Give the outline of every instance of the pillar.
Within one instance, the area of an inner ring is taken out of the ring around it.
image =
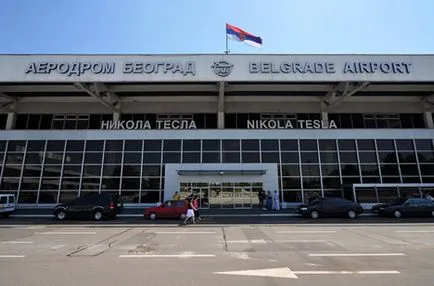
[[[428,111],[424,111],[423,116],[424,118],[425,128],[434,128],[434,124],[432,114],[432,112]]]
[[[217,120],[217,128],[220,129],[224,129],[225,124],[224,119],[225,116],[224,111],[224,93],[225,83],[223,82],[219,82],[219,92],[218,101]]]
[[[14,129],[15,129],[16,123],[17,114],[14,112],[9,112],[7,116],[6,127],[7,130]]]
[[[218,111],[217,116],[217,128],[220,129],[224,129],[225,124],[224,120],[224,116],[225,116],[224,112],[222,112]]]
[[[119,121],[121,116],[119,115],[122,115],[118,112],[114,112],[113,115],[113,121]]]
[[[328,122],[328,112],[326,111],[326,107],[327,105],[323,102],[321,102],[321,120],[324,121]]]

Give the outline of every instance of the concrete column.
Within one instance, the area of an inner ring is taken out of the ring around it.
[[[113,115],[113,121],[119,121],[121,116],[122,115],[118,112],[114,112]]]
[[[326,110],[326,104],[323,102],[321,102],[321,120],[328,122],[328,112]]]
[[[224,109],[225,111],[224,104],[224,93],[225,83],[223,82],[219,82],[219,91],[217,117],[217,128],[220,129],[224,129],[225,122],[224,121]]]
[[[225,116],[224,112],[220,112],[220,110],[217,114],[217,128],[220,129],[224,129],[225,123],[224,116]]]
[[[7,130],[15,129],[16,124],[16,120],[17,116],[15,112],[9,112],[7,116],[6,127]]]
[[[434,128],[433,118],[432,116],[432,112],[426,111],[424,111],[423,116],[424,118],[425,128],[432,128],[430,129]]]

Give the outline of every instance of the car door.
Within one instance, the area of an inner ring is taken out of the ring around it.
[[[420,212],[420,209],[418,205],[418,199],[410,199],[404,204],[404,208],[403,211],[405,215],[405,216],[410,217],[418,216]]]
[[[433,207],[431,206],[433,205],[432,202],[426,199],[419,199],[418,202],[418,210],[417,215],[420,216],[431,216],[432,211]]]
[[[161,210],[163,215],[162,216],[162,217],[169,218],[176,216],[176,212],[175,203],[174,201],[167,201],[164,205],[162,209]]]
[[[69,212],[73,217],[80,218],[84,217],[90,214],[89,207],[90,209],[91,202],[91,198],[89,194],[88,194],[81,196],[71,203],[69,210]]]

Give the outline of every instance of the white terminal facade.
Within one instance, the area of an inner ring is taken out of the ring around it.
[[[429,192],[434,195],[434,126],[432,114],[434,101],[434,55],[213,55],[0,55],[0,193],[16,193],[20,207],[49,207],[89,192],[115,192],[121,194],[127,206],[148,206],[170,199],[176,190],[184,196],[187,189],[207,199],[202,208],[252,208],[258,203],[257,194],[260,189],[279,193],[284,207],[303,202],[313,194],[344,197],[362,203],[378,203],[394,197]]]

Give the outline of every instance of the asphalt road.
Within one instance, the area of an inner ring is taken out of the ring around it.
[[[241,285],[257,286],[262,285],[388,285],[403,285],[433,286],[434,272],[434,223],[378,224],[365,223],[361,224],[348,223],[344,224],[251,224],[231,225],[209,224],[182,226],[174,224],[148,224],[122,225],[106,222],[103,226],[92,223],[84,225],[47,224],[34,222],[30,224],[15,224],[13,219],[0,225],[0,284],[9,286],[16,285],[55,286],[68,285]]]

